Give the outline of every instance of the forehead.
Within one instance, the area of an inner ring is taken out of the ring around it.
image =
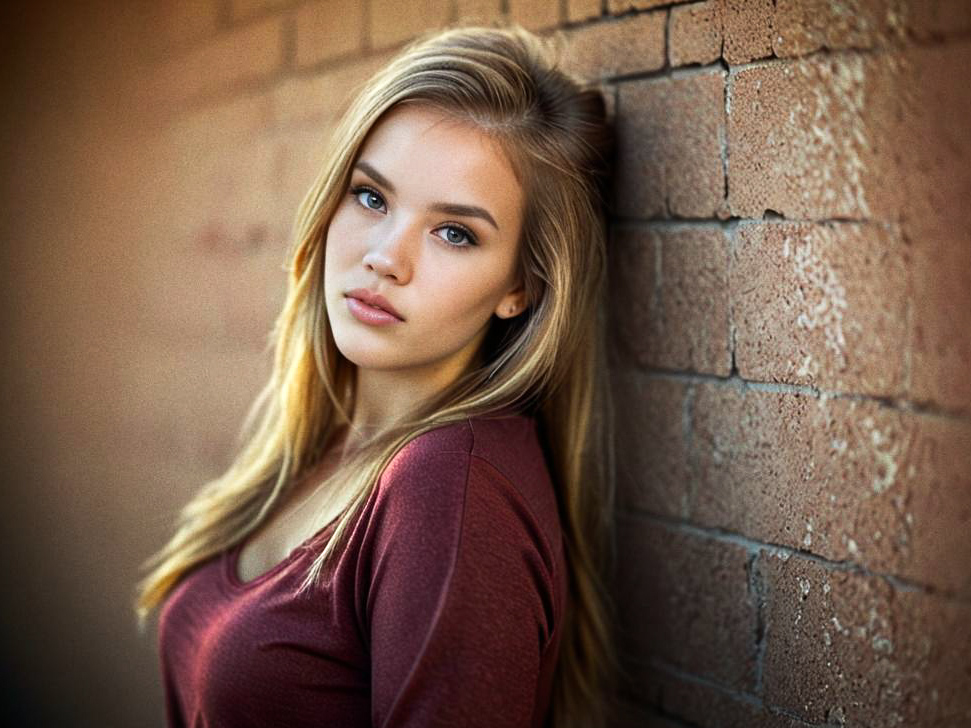
[[[406,104],[391,109],[371,128],[357,158],[368,162],[393,184],[397,195],[417,202],[473,204],[485,207],[496,217],[501,230],[518,221],[523,201],[520,183],[508,158],[498,141],[472,124],[455,118],[429,106]]]

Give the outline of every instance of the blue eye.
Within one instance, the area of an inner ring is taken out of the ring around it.
[[[367,193],[366,201],[363,203],[366,208],[374,210],[378,210],[383,203],[383,198],[372,188],[365,186],[358,186],[351,189],[351,195],[357,199],[362,193]],[[376,198],[379,202],[379,207],[373,207],[368,203]]]
[[[454,224],[450,224],[440,228],[441,230],[452,231],[458,234],[458,239],[453,238],[448,232],[444,238],[448,243],[454,247],[463,248],[470,247],[478,245],[476,238],[468,229]],[[467,242],[462,242],[463,237]]]

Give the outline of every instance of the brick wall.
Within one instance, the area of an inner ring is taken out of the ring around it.
[[[618,724],[659,726],[960,725],[971,723],[971,214],[971,87],[962,76],[971,65],[971,8],[960,0],[709,0],[705,1],[535,0],[177,0],[123,19],[75,12],[58,37],[125,24],[132,47],[114,92],[88,96],[101,130],[110,115],[114,135],[90,134],[79,141],[72,168],[88,190],[78,206],[87,222],[64,267],[43,246],[4,251],[19,272],[10,303],[36,290],[56,290],[40,316],[6,308],[22,350],[42,340],[58,365],[16,395],[35,417],[10,432],[43,431],[44,458],[20,457],[17,473],[33,485],[19,518],[18,545],[31,544],[36,525],[57,522],[81,568],[52,578],[60,546],[33,565],[34,605],[44,613],[52,590],[72,608],[49,628],[44,655],[73,640],[78,669],[60,683],[77,724],[161,725],[162,706],[153,639],[124,628],[136,565],[162,541],[177,507],[226,465],[243,412],[270,370],[264,344],[284,292],[284,257],[297,204],[317,171],[324,142],[355,87],[417,32],[455,20],[513,19],[541,33],[564,30],[570,69],[604,82],[618,118],[619,149],[610,222],[611,369],[616,397],[619,569],[615,579],[627,676]],[[54,195],[33,216],[53,236],[63,196]],[[51,112],[45,140],[63,135],[63,108]],[[40,696],[48,678],[22,678]],[[74,620],[87,624],[87,638],[75,637]],[[77,367],[79,345],[90,368]]]
[[[971,60],[971,5],[921,2],[720,2],[712,0],[645,9],[583,25],[576,33],[590,38],[589,69],[606,69],[616,93],[621,141],[611,253],[620,502],[618,591],[629,677],[624,693],[629,726],[971,725],[971,219],[966,202],[971,192],[971,95],[960,73]]]

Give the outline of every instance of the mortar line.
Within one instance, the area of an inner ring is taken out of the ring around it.
[[[781,544],[760,541],[723,528],[702,526],[674,518],[632,508],[624,508],[617,511],[618,520],[630,522],[649,521],[670,529],[680,531],[696,537],[737,545],[745,549],[747,553],[757,555],[765,551],[774,556],[781,554],[787,557],[794,557],[820,565],[828,570],[851,573],[884,580],[898,591],[918,591],[942,600],[959,604],[968,604],[971,600],[959,596],[954,592],[929,584],[919,582],[883,572],[878,572],[851,560],[837,561],[806,551]]]
[[[823,389],[814,386],[776,382],[767,382],[743,379],[735,374],[724,376],[708,373],[666,369],[658,367],[623,366],[615,367],[619,371],[639,373],[647,378],[665,379],[686,382],[710,382],[733,387],[742,393],[748,390],[787,394],[799,394],[818,399],[831,399],[855,401],[863,403],[872,402],[884,408],[907,414],[912,414],[962,423],[971,423],[971,414],[950,411],[900,398]]]

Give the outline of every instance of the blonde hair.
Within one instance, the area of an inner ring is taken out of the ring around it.
[[[499,142],[521,182],[526,202],[517,262],[529,303],[526,312],[510,319],[493,318],[479,356],[455,382],[402,421],[364,441],[322,486],[345,508],[335,522],[333,533],[311,566],[301,589],[309,588],[339,548],[386,465],[405,444],[427,430],[508,407],[535,415],[557,493],[570,585],[552,697],[550,726],[603,726],[618,665],[613,635],[614,608],[605,584],[613,564],[612,537],[613,494],[609,395],[606,380],[603,291],[606,249],[605,197],[612,140],[603,94],[559,68],[559,48],[516,25],[504,27],[454,27],[427,33],[408,45],[362,87],[334,132],[322,169],[298,209],[288,264],[288,298],[273,327],[274,369],[244,421],[239,452],[224,474],[206,484],[181,511],[174,536],[144,566],[135,606],[142,629],[148,615],[193,567],[241,541],[265,520],[289,488],[317,462],[342,426],[350,423],[354,402],[354,366],[337,350],[323,306],[323,253],[328,224],[350,180],[351,168],[369,130],[397,103],[421,103],[468,122]]]

